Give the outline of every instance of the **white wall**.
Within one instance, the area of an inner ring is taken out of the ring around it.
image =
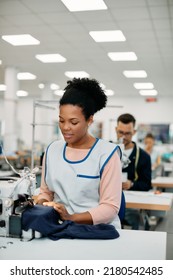
[[[146,124],[151,123],[155,124],[160,123],[160,124],[173,123],[173,116],[172,112],[173,102],[173,98],[161,98],[155,103],[147,103],[141,98],[121,98],[117,97],[119,98],[109,99],[108,105],[118,106],[122,105],[122,108],[114,108],[108,107],[102,110],[95,115],[95,120],[103,122],[103,138],[109,140],[113,140],[114,134],[114,126],[116,125],[116,120],[119,115],[123,113],[129,113],[133,114],[137,121],[137,124],[140,123]],[[33,100],[29,99],[19,99],[17,107],[17,118],[19,126],[18,128],[19,138],[24,141],[24,147],[30,149],[32,146],[32,132],[33,112]],[[37,108],[36,112],[36,122],[41,124],[41,115],[40,110],[44,110],[46,115],[47,113],[50,117],[50,123],[58,121],[58,111],[47,110],[39,108]],[[45,139],[49,129],[52,129],[53,134],[53,127],[47,126],[36,126],[35,139],[44,143],[44,133],[45,135]],[[3,120],[4,116],[4,103],[3,99],[0,99],[0,120]],[[109,121],[114,119],[115,121]],[[52,141],[52,139],[49,140]]]

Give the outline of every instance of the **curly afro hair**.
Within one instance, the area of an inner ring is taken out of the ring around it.
[[[67,81],[67,85],[64,90],[65,90],[64,94],[60,100],[60,106],[67,104],[71,104],[75,106],[75,105],[81,107],[84,115],[87,120],[91,115],[93,115],[98,111],[105,107],[107,102],[107,97],[104,91],[99,84],[97,80],[93,79],[83,78],[75,78],[72,80]]]

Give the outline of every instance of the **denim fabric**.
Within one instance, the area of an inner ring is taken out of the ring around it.
[[[68,220],[64,222],[60,221],[60,217],[57,211],[55,211],[53,207],[39,205],[35,205],[34,207],[26,209],[22,214],[22,229],[26,231],[30,229],[40,232],[42,235],[47,237],[53,240],[57,240],[61,238],[67,238],[90,239],[114,239],[120,237],[118,232],[113,225],[104,224],[92,225],[78,224],[74,222]]]

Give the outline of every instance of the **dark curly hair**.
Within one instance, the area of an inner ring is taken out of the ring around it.
[[[76,105],[82,108],[82,110],[86,120],[92,115],[93,115],[98,111],[105,107],[107,102],[107,97],[104,91],[100,86],[97,80],[93,79],[85,78],[75,78],[72,80],[67,81],[67,85],[64,90],[66,90],[65,91],[59,102],[60,106],[67,104]]]

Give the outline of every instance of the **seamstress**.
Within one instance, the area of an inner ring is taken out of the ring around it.
[[[122,172],[127,173],[127,179],[122,185],[123,190],[147,191],[151,189],[151,160],[149,155],[135,143],[132,139],[136,132],[135,128],[136,120],[133,115],[126,113],[119,116],[117,120],[117,125],[116,129],[117,139],[119,140],[121,139],[124,146],[124,151],[125,155],[129,158],[130,162],[127,167],[123,168]],[[132,229],[138,229],[139,227],[140,218],[138,210],[134,209],[126,209],[125,219],[132,227]]]
[[[121,169],[120,152],[118,146],[105,140],[96,138],[90,134],[88,130],[94,119],[94,114],[106,106],[107,98],[103,90],[95,79],[81,78],[75,78],[68,82],[63,95],[60,100],[59,109],[59,126],[64,139],[56,141],[50,144],[46,150],[43,161],[43,166],[40,193],[38,196],[37,203],[47,206],[53,206],[56,211],[58,211],[62,220],[71,220],[77,223],[84,224],[97,224],[102,223],[113,224],[116,228],[120,228],[118,213],[120,206],[122,189],[121,180]]]

